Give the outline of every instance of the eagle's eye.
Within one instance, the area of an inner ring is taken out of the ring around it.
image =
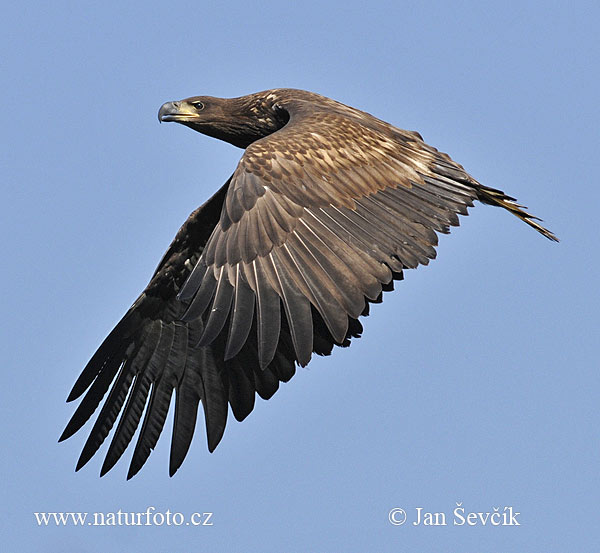
[[[191,104],[197,111],[199,111],[203,110],[205,106],[204,105],[202,102],[198,101],[191,102]]]

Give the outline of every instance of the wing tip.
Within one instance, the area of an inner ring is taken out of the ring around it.
[[[75,472],[77,472],[83,468],[87,463],[90,459],[91,457],[84,456],[83,453],[80,456],[76,465]]]
[[[66,403],[69,403],[79,398],[85,390],[80,390],[76,389],[76,385],[74,385],[69,394],[66,400]]]
[[[135,457],[130,464],[126,478],[127,481],[131,480],[134,476],[136,476],[143,466],[145,462],[146,461],[140,463],[135,461]]]
[[[556,242],[561,242],[554,233],[537,222],[543,220],[525,211],[526,207],[517,203],[516,199],[507,195],[500,190],[488,187],[478,184],[477,190],[478,194],[478,199],[484,203],[504,208],[508,211],[533,228],[538,232],[551,241]]]
[[[173,477],[177,472],[181,466],[183,462],[184,458],[173,458],[173,456],[171,456],[169,464],[169,477]]]
[[[57,443],[60,443],[66,440],[73,435],[73,433],[69,433],[67,432],[68,428],[68,425],[63,431],[60,436]]]
[[[207,445],[209,453],[213,453],[219,444],[224,434],[225,428],[225,423],[216,428],[212,429],[207,428]]]

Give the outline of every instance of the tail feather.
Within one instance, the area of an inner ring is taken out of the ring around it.
[[[514,215],[529,225],[548,239],[556,242],[560,241],[552,232],[535,221],[543,221],[539,218],[530,214],[525,211],[526,207],[517,203],[515,198],[510,197],[499,190],[481,185],[478,185],[477,189],[478,199],[483,203],[501,207],[509,211]]]

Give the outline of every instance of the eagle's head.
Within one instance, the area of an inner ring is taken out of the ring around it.
[[[271,91],[235,98],[220,98],[208,96],[196,96],[178,101],[168,102],[162,105],[158,114],[159,122],[178,122],[196,131],[218,139],[223,140],[241,148],[245,148],[251,143],[277,131],[285,125],[289,119],[287,112],[278,104],[276,95]]]

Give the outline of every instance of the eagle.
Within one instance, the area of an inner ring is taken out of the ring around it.
[[[175,391],[174,417],[169,466],[170,477],[178,470],[190,448],[200,403],[203,409],[209,452],[215,450],[223,435],[230,405],[234,418],[242,422],[254,408],[256,394],[266,401],[295,374],[296,366],[307,366],[313,354],[329,355],[335,346],[345,347],[364,332],[360,320],[403,276],[403,270],[425,265],[436,256],[437,233],[447,233],[476,201],[504,208],[552,241],[558,239],[512,198],[500,190],[480,184],[446,154],[425,143],[420,133],[400,129],[367,113],[315,93],[293,89],[274,89],[235,98],[196,96],[163,104],[158,113],[159,121],[177,123],[245,150],[228,182],[187,218],[159,263],[149,283],[88,362],[66,400],[70,402],[84,395],[59,440],[71,437],[89,420],[108,392],[77,462],[77,471],[92,458],[119,419],[99,475],[110,471],[129,445],[144,414],[127,476],[131,478],[142,468],[161,433]]]

